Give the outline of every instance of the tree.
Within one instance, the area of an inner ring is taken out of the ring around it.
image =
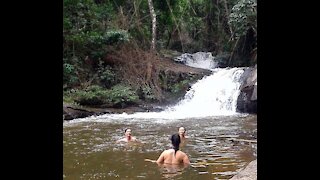
[[[229,64],[233,59],[235,54],[238,54],[238,56],[246,57],[253,56],[253,61],[255,61],[256,57],[257,45],[256,47],[257,23],[257,1],[255,0],[239,0],[236,5],[233,6],[232,11],[230,14],[228,23],[232,26],[234,27],[234,32],[233,36],[235,36],[236,40],[236,42],[233,49],[231,53],[231,57],[229,59]],[[238,48],[238,52],[236,52],[237,50]]]
[[[156,15],[154,9],[153,3],[152,0],[148,0],[148,3],[151,17],[152,23],[152,33],[151,48],[153,50],[155,50],[156,46]]]
[[[229,24],[234,27],[234,34],[237,39],[241,36],[245,35],[251,27],[254,32],[256,35],[257,23],[256,19],[257,13],[257,9],[256,11],[257,4],[256,0],[239,0],[236,5],[232,7],[232,13],[230,13],[229,20]]]

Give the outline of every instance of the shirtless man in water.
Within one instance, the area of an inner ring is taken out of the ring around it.
[[[179,146],[181,141],[180,138],[179,134],[175,134],[171,136],[171,140],[173,147],[174,148],[163,151],[159,157],[156,162],[159,164],[159,163],[172,164],[182,164],[189,165],[190,163],[188,156],[183,152],[179,150]]]
[[[121,140],[117,140],[117,142],[138,142],[140,141],[135,138],[136,137],[131,136],[131,129],[127,128],[126,130],[125,128],[125,138],[119,139]]]

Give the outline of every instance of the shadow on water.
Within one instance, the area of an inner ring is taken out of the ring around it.
[[[63,138],[63,175],[64,179],[171,179],[229,179],[248,163],[256,158],[257,155],[256,138],[257,140],[256,115],[247,115],[245,116],[225,116],[196,119],[187,119],[175,121],[169,121],[166,123],[155,123],[151,120],[133,121],[128,120],[113,122],[94,122],[64,123]],[[179,126],[186,126],[188,138],[186,142],[182,144],[180,149],[188,154],[192,165],[188,167],[160,166],[154,163],[144,161],[144,159],[157,159],[162,151],[171,147],[169,138],[172,134],[177,132]],[[123,144],[115,141],[123,137],[125,128],[132,128],[132,135],[136,137],[143,142],[142,144],[136,143]],[[242,139],[251,141],[237,141]]]

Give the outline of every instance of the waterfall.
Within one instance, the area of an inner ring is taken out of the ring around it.
[[[93,120],[102,121],[102,122],[113,119],[113,120],[130,119],[131,122],[136,120],[141,121],[141,119],[158,119],[154,122],[159,122],[163,123],[165,119],[169,119],[173,120],[191,118],[198,118],[214,116],[220,116],[233,115],[237,114],[236,111],[236,106],[237,98],[240,92],[239,88],[241,84],[240,79],[241,76],[244,71],[244,68],[215,68],[210,76],[207,76],[200,80],[195,83],[185,95],[183,100],[178,103],[174,106],[168,107],[163,111],[159,112],[139,112],[132,114],[128,114],[124,113],[120,114],[108,114],[102,115],[95,117],[90,117],[84,118],[80,121]]]
[[[123,114],[107,114],[94,117],[83,118],[83,119],[92,120],[104,121],[112,119],[130,119],[131,121],[145,119],[156,119],[161,121],[164,119],[172,119],[200,118],[214,116],[236,115],[236,103],[240,92],[239,88],[241,84],[240,78],[246,68],[212,68],[214,63],[210,63],[206,60],[208,67],[202,66],[202,68],[206,68],[211,70],[212,74],[203,78],[195,83],[185,95],[183,99],[174,106],[166,107],[162,112],[138,112],[131,114],[121,113]]]
[[[244,68],[233,68],[231,69],[215,69],[212,75],[205,77],[194,84],[191,88],[186,94],[183,100],[173,107],[167,109],[165,112],[174,114],[178,116],[178,117],[182,115],[186,117],[200,117],[220,115],[230,115],[236,113],[236,106],[237,98],[240,92],[239,88],[241,84],[239,81],[241,76],[244,71]]]
[[[213,71],[212,75],[204,77],[204,78],[196,82],[185,95],[183,100],[178,103],[174,106],[168,107],[163,111],[159,112],[140,112],[128,115],[129,114],[124,113],[120,115],[112,115],[113,118],[121,117],[122,118],[140,118],[173,119],[196,118],[212,116],[216,116],[231,115],[236,114],[236,106],[237,98],[240,92],[239,88],[241,84],[239,81],[241,76],[244,71],[244,68],[238,68],[222,69],[218,68]]]
[[[217,62],[214,61],[214,58],[210,52],[198,52],[193,54],[185,53],[180,56],[176,57],[174,60],[178,62],[180,62],[188,66],[205,69],[213,69],[217,66]]]

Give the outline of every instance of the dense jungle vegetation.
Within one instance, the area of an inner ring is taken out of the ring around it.
[[[256,64],[257,44],[257,0],[252,0],[113,0],[63,0],[63,80],[64,102],[90,106],[117,107],[123,107],[143,101],[148,102],[159,102],[163,100],[165,92],[179,95],[195,77],[184,77],[180,79],[175,79],[164,71],[163,56],[166,52],[194,53],[200,51],[211,52],[228,66],[250,66]]]

